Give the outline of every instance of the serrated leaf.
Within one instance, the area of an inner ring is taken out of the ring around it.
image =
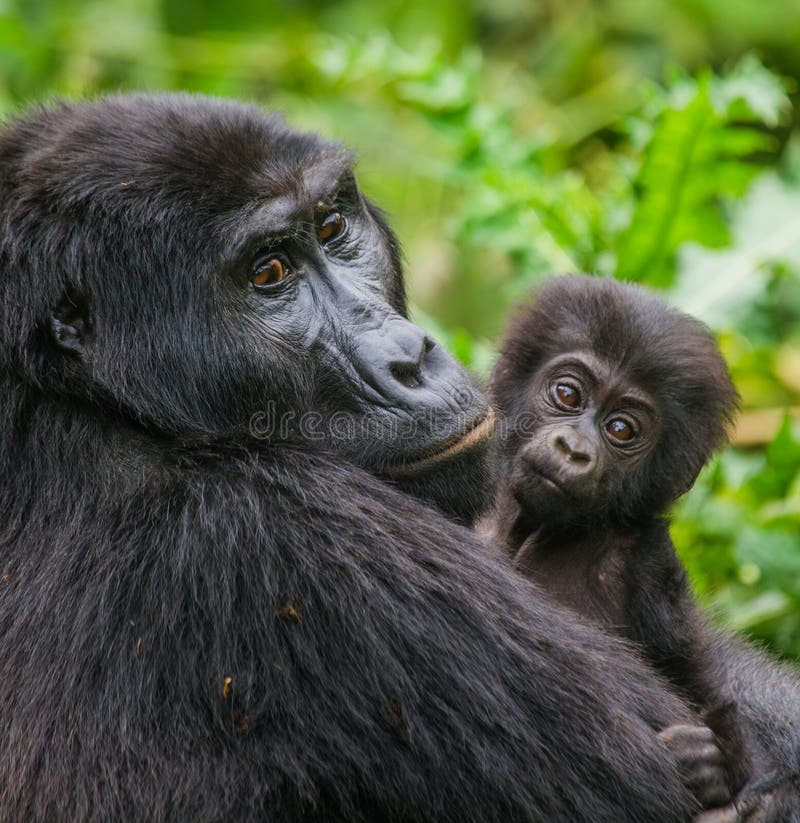
[[[667,109],[662,115],[649,144],[635,185],[641,192],[629,226],[619,240],[616,276],[622,279],[647,282],[654,285],[667,285],[671,278],[668,263],[676,244],[673,231],[681,211],[687,204],[681,201],[687,195],[689,178],[695,171],[696,153],[703,133],[716,118],[705,89],[697,88],[694,98],[682,109]]]
[[[617,277],[663,287],[674,283],[676,251],[682,243],[692,242],[708,246],[721,246],[729,239],[721,206],[723,198],[741,196],[760,169],[753,156],[775,146],[774,138],[732,119],[742,114],[734,103],[744,103],[748,122],[765,122],[771,125],[785,108],[787,99],[780,80],[753,59],[744,60],[728,77],[717,77],[706,71],[696,81],[681,75],[669,91],[665,104],[658,115],[632,188],[636,203],[628,227],[617,235]]]

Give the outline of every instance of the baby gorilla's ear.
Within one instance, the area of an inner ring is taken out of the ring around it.
[[[48,327],[51,339],[59,350],[81,357],[85,356],[87,346],[90,341],[92,332],[88,297],[84,291],[75,287],[68,287],[56,305],[49,319]]]
[[[671,503],[676,501],[691,490],[695,484],[700,474],[707,463],[708,457],[704,455],[702,461],[695,466],[691,466],[689,471],[686,476],[677,483],[671,498]]]

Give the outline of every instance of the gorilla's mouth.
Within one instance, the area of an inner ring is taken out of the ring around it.
[[[550,489],[563,495],[565,492],[560,483],[548,475],[542,472],[536,472],[536,476],[541,484]]]
[[[496,421],[496,415],[490,406],[485,415],[479,418],[466,433],[460,433],[439,443],[435,448],[424,456],[406,463],[395,464],[386,468],[384,472],[388,477],[399,478],[416,475],[461,453],[476,447],[488,440],[494,432]]]
[[[563,497],[569,496],[560,483],[552,476],[546,472],[529,464],[525,464],[524,469],[516,468],[512,484],[515,496],[521,504],[520,496],[525,497],[532,491],[540,495],[543,491]]]

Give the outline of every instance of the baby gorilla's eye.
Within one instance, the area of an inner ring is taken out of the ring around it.
[[[284,280],[291,272],[290,267],[277,257],[270,259],[264,263],[257,266],[251,278],[251,282],[255,287],[267,288],[276,285]]]
[[[616,441],[622,443],[629,443],[636,435],[636,431],[631,422],[623,418],[618,417],[608,421],[605,426],[606,431],[611,438]]]
[[[332,212],[324,217],[317,229],[317,236],[322,243],[327,243],[338,238],[344,233],[347,224],[344,217],[338,212]]]
[[[554,384],[551,390],[552,396],[557,406],[569,410],[580,408],[581,402],[581,393],[577,386],[570,382],[564,381],[559,381]]]

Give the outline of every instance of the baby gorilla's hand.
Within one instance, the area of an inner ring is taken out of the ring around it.
[[[684,782],[703,809],[715,809],[731,802],[732,798],[726,782],[726,757],[717,745],[712,731],[706,726],[687,725],[672,725],[660,732],[659,737],[666,744],[674,758]]]
[[[766,796],[758,800],[756,805],[743,810],[732,804],[723,808],[708,810],[695,817],[692,823],[764,823],[768,820],[781,820],[786,818],[772,816],[770,797]]]

